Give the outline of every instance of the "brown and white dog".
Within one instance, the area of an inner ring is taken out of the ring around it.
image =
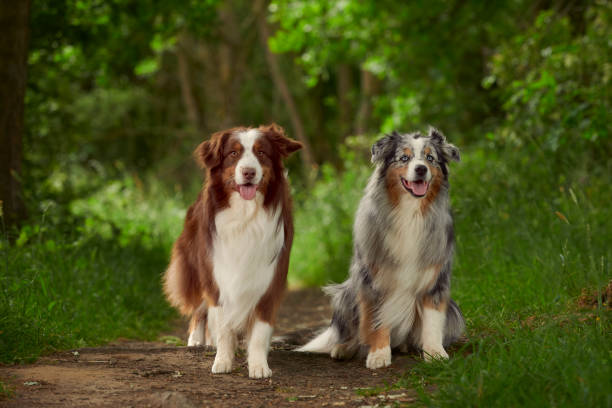
[[[193,346],[204,344],[216,345],[217,350],[212,369],[212,373],[229,373],[232,369],[238,334],[247,333],[249,377],[264,378],[272,375],[267,358],[276,312],[285,288],[293,236],[293,228],[289,187],[282,160],[302,147],[300,143],[286,137],[282,128],[274,124],[256,128],[238,127],[216,133],[199,145],[195,152],[197,160],[206,170],[206,182],[196,201],[187,212],[183,232],[174,244],[171,261],[164,277],[164,289],[169,302],[184,314],[191,316],[188,345]]]

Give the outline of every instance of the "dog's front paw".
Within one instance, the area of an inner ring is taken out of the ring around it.
[[[423,346],[423,357],[426,362],[430,362],[436,359],[448,359],[449,357],[447,353],[441,345],[439,346]]]
[[[269,367],[266,361],[258,363],[248,363],[249,375],[250,378],[266,378],[271,377],[272,371]]]
[[[369,352],[366,361],[366,367],[370,369],[376,369],[389,366],[391,363],[391,348],[388,346]]]
[[[211,372],[215,374],[226,373],[230,373],[232,369],[232,363],[233,363],[231,359],[224,358],[220,358],[219,355],[217,355],[213,364]]]

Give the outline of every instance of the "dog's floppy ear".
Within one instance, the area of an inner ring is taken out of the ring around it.
[[[399,133],[394,131],[390,134],[386,135],[382,138],[377,141],[372,145],[371,152],[372,155],[371,160],[372,163],[383,163],[388,155],[393,153],[395,151],[397,143],[400,137]]]
[[[279,152],[282,157],[286,157],[303,147],[302,143],[289,138],[286,135],[283,128],[278,125],[273,123],[273,124],[266,126],[260,126],[260,130],[276,148]]]
[[[222,152],[225,142],[231,134],[231,131],[225,130],[213,134],[210,139],[201,143],[194,152],[194,155],[199,165],[203,168],[213,168],[221,164],[222,158]]]
[[[439,146],[440,150],[446,161],[460,161],[460,156],[459,149],[455,145],[451,144],[446,141],[446,137],[437,129],[433,127],[430,127],[428,136],[430,137],[433,143]]]

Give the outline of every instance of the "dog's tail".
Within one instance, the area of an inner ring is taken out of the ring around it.
[[[323,331],[308,343],[296,350],[302,352],[325,353],[330,353],[335,345],[341,341],[340,336],[340,328],[339,323],[343,320],[339,318],[345,308],[347,288],[349,283],[348,281],[341,284],[335,284],[324,287],[323,291],[332,298],[333,317],[330,326]]]
[[[195,268],[189,266],[175,248],[172,257],[171,261],[164,275],[163,282],[163,286],[166,297],[170,304],[175,307],[184,315],[190,316],[202,303],[202,286],[197,272]]]
[[[333,325],[327,328],[317,336],[305,345],[295,350],[301,352],[323,353],[327,353],[331,352],[332,348],[338,343],[338,335],[337,331]]]
[[[445,347],[448,346],[458,340],[458,338],[462,335],[465,328],[465,322],[461,311],[458,305],[451,299],[448,306],[446,314],[446,324],[443,343]]]

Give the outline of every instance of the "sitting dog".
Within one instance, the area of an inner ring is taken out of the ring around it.
[[[285,288],[293,236],[293,227],[289,187],[282,160],[302,147],[300,143],[286,137],[282,129],[275,124],[256,128],[239,127],[216,133],[197,147],[195,155],[202,167],[206,169],[206,182],[195,203],[188,209],[182,233],[174,244],[171,260],[164,277],[164,288],[168,301],[184,314],[191,316],[188,345],[193,346],[204,344],[215,345],[217,349],[212,369],[212,373],[229,373],[232,369],[238,334],[247,333],[249,377],[254,378],[270,377],[272,373],[267,362],[268,353],[276,312]]]
[[[448,357],[444,347],[456,340],[464,330],[464,320],[459,308],[450,298],[451,268],[454,244],[453,222],[449,204],[448,162],[460,160],[458,148],[448,143],[442,133],[432,128],[426,136],[418,132],[406,134],[393,133],[377,141],[372,148],[372,161],[376,167],[368,183],[356,214],[354,229],[354,249],[349,278],[344,283],[328,287],[327,292],[332,296],[333,318],[329,327],[298,351],[330,353],[333,358],[350,358],[362,346],[369,347],[365,366],[374,369],[391,365],[391,348],[410,345],[422,350],[425,359]]]

